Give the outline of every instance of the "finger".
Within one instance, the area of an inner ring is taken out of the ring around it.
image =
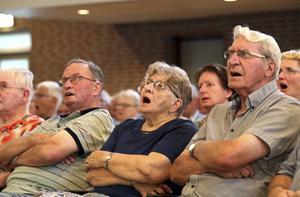
[[[163,188],[159,187],[155,187],[157,188],[154,188],[154,192],[157,194],[166,194],[166,192]]]
[[[167,185],[165,184],[160,184],[159,186],[167,193],[172,194],[173,192],[171,188]]]

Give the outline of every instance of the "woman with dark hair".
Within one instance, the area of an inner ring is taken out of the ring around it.
[[[196,73],[195,77],[195,81],[197,85],[199,91],[200,107],[199,111],[203,114],[208,114],[213,107],[217,104],[227,102],[230,98],[232,94],[232,90],[228,87],[227,70],[226,67],[219,64],[210,64],[203,67],[199,70]]]

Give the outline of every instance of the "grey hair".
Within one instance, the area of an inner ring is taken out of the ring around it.
[[[297,61],[299,66],[300,66],[300,49],[296,49],[298,50],[291,50],[283,52],[281,58],[282,59],[296,60]]]
[[[125,89],[127,90],[123,90],[118,93],[113,97],[117,99],[121,97],[127,97],[131,98],[135,106],[138,107],[140,102],[140,96],[138,92],[132,89]]]
[[[79,58],[74,58],[72,59],[66,63],[66,67],[67,67],[72,64],[74,63],[78,63],[87,64],[92,75],[95,79],[96,80],[100,82],[102,85],[104,82],[104,76],[102,71],[99,66],[91,61],[87,61]]]
[[[47,88],[47,93],[48,95],[56,98],[57,100],[56,106],[55,107],[55,111],[57,111],[62,102],[63,99],[62,92],[61,88],[60,88],[58,83],[54,81],[44,81],[37,84],[36,88],[38,88],[36,89],[43,87]]]
[[[148,69],[146,73],[146,75],[144,79],[148,79],[149,78],[156,73],[164,75],[167,79],[166,82],[171,88],[178,96],[178,97],[182,99],[182,106],[177,110],[178,117],[184,109],[191,101],[192,100],[191,85],[189,78],[186,72],[182,69],[176,66],[171,66],[163,62],[156,62],[152,64],[150,64]]]
[[[234,32],[233,34],[234,40],[241,36],[243,36],[246,40],[250,42],[257,43],[260,45],[260,50],[262,54],[271,59],[274,61],[276,68],[276,72],[273,74],[275,79],[278,75],[279,71],[281,62],[281,52],[277,42],[276,41],[272,36],[262,33],[258,31],[251,30],[247,27],[243,27],[239,25],[234,27]]]
[[[33,74],[30,70],[24,69],[0,69],[1,75],[9,77],[13,79],[17,87],[27,89],[29,92],[29,102],[27,103],[28,107],[32,99],[33,93],[33,78],[34,78]]]

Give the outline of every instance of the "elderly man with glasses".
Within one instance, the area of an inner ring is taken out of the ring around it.
[[[300,103],[296,100],[282,94],[278,88],[275,80],[279,70],[281,55],[279,47],[274,38],[260,32],[251,30],[247,27],[235,26],[234,31],[234,41],[224,55],[227,61],[228,85],[237,93],[231,102],[215,106],[210,112],[206,120],[192,140],[188,147],[175,162],[171,170],[171,180],[181,185],[185,185],[181,196],[206,196],[215,197],[219,196],[226,197],[236,196],[243,197],[262,197],[267,195],[267,186],[271,179],[278,169],[278,164],[283,161],[294,146],[300,130]]]
[[[6,70],[0,70],[0,146],[10,141],[18,138],[22,136],[27,132],[30,131],[43,121],[43,119],[37,116],[29,114],[29,106],[31,101],[32,95],[33,84],[32,83],[33,79],[33,75],[30,70],[12,69],[8,69]],[[9,170],[0,168],[0,189],[6,185],[6,177],[10,174]]]
[[[60,84],[63,90],[64,101],[66,105],[71,113],[68,115],[52,117],[37,127],[32,132],[32,136],[42,134],[49,135],[47,139],[38,144],[29,137],[20,138],[4,145],[0,147],[0,164],[6,166],[16,166],[15,169],[8,178],[7,185],[0,194],[0,196],[29,195],[33,195],[43,191],[87,191],[91,186],[86,180],[86,174],[83,163],[88,154],[101,147],[114,127],[108,111],[100,108],[100,96],[103,85],[103,74],[100,68],[94,63],[80,59],[73,59],[68,62],[63,74]],[[8,163],[3,161],[12,161]],[[10,150],[5,152],[4,150]]]

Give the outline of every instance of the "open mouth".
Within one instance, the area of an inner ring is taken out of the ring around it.
[[[279,84],[280,89],[282,89],[283,90],[288,88],[288,85],[282,82],[280,83]]]
[[[238,72],[232,71],[230,72],[231,76],[236,77],[243,76]]]
[[[73,96],[74,94],[70,92],[67,92],[63,95],[66,97]]]
[[[150,104],[151,102],[149,98],[145,96],[143,96],[142,101],[144,104]]]

